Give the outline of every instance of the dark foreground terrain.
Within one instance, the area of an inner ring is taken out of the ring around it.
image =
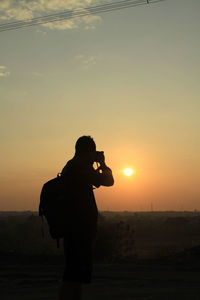
[[[162,260],[145,261],[138,263],[95,264],[93,283],[84,286],[84,300],[108,300],[159,299],[184,299],[193,300],[200,299],[200,259],[199,257],[200,249],[197,249],[192,259],[190,253],[185,253],[178,256],[169,258]],[[1,296],[1,300],[43,300],[47,299],[50,300],[57,299],[59,282],[62,272],[62,261],[57,261],[41,262],[37,259],[29,258],[14,260],[7,257],[1,257],[0,284]]]
[[[94,274],[92,284],[84,286],[84,295],[83,300],[124,300],[145,299],[174,300],[179,299],[200,300],[200,212],[143,212],[139,213],[123,212],[119,213],[105,212],[100,215],[98,232],[94,254]],[[56,249],[56,242],[49,237],[47,224],[44,224],[45,238],[41,236],[41,221],[35,212],[0,212],[0,300],[49,300],[58,299],[58,288],[63,269],[63,257],[62,242],[60,249]]]

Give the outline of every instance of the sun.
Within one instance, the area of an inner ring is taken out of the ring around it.
[[[129,168],[125,168],[127,169],[123,169],[125,170],[123,171],[126,176],[129,176],[133,174],[133,169]]]

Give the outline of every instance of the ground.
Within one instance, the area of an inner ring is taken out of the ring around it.
[[[176,261],[172,260],[158,260],[142,261],[135,263],[97,264],[94,267],[93,283],[84,286],[83,292],[84,292],[83,300],[118,300],[151,299],[174,300],[178,299],[185,300],[200,300],[200,261],[197,259],[193,260],[189,259],[186,263],[176,257]],[[1,257],[0,282],[1,300],[50,300],[57,299],[59,282],[62,272],[62,261],[56,261],[52,263],[48,261],[42,263],[35,258],[35,262],[32,257],[29,263],[27,258],[24,260],[8,259],[8,257]]]

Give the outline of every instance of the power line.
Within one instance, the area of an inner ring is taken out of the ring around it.
[[[65,20],[68,20],[74,18],[86,16],[88,15],[119,10],[130,7],[152,3],[164,1],[166,0],[152,0],[150,3],[149,0],[123,0],[125,1],[121,1],[97,6],[89,7],[82,9],[69,10],[62,12],[44,16],[42,17],[38,17],[30,19],[27,19],[23,21],[19,21],[2,24],[0,26],[0,32],[5,31],[17,29],[25,27],[33,26],[48,23]]]
[[[62,12],[40,17],[29,19],[22,21],[13,22],[7,23],[0,25],[0,27],[1,31],[8,30],[17,29],[23,27],[31,26],[48,23],[58,21],[75,18],[76,17],[80,17],[85,16],[96,13],[108,11],[116,9],[121,9],[127,7],[131,5],[141,4],[141,0],[137,1],[133,1],[127,0],[126,1],[122,1],[98,6],[85,8],[86,9],[80,8],[82,9],[69,10]],[[142,0],[143,3],[144,0]]]
[[[66,20],[73,19],[73,18],[82,17],[95,14],[114,11],[136,6],[143,5],[160,2],[166,0],[122,0],[124,1],[113,2],[101,5],[82,8],[71,10],[66,10],[62,12],[51,14],[45,16],[28,19],[22,21],[18,21],[1,24],[0,25],[0,32],[19,29],[21,28],[39,25]]]

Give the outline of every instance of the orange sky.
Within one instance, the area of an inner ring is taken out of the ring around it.
[[[199,185],[200,171],[200,112],[199,59],[200,48],[199,29],[200,22],[199,17],[200,1],[167,0],[162,2],[107,14],[88,19],[47,27],[39,26],[27,29],[1,33],[0,80],[0,90],[1,98],[0,107],[1,139],[0,210],[38,210],[40,191],[43,183],[57,174],[74,154],[74,144],[80,135],[91,135],[96,142],[98,150],[104,150],[108,165],[112,168],[116,184],[110,188],[102,187],[95,191],[98,206],[100,210],[151,210],[187,210],[200,209],[200,189]],[[26,7],[20,7],[21,2],[0,2],[0,22],[11,21],[10,8],[14,12],[21,12],[21,16],[31,13],[35,16],[43,11],[56,12],[57,0],[41,1],[37,9],[30,6],[30,1],[23,2]],[[136,172],[130,177],[125,177],[121,170],[129,166]],[[65,9],[66,2],[60,2],[59,10]]]

